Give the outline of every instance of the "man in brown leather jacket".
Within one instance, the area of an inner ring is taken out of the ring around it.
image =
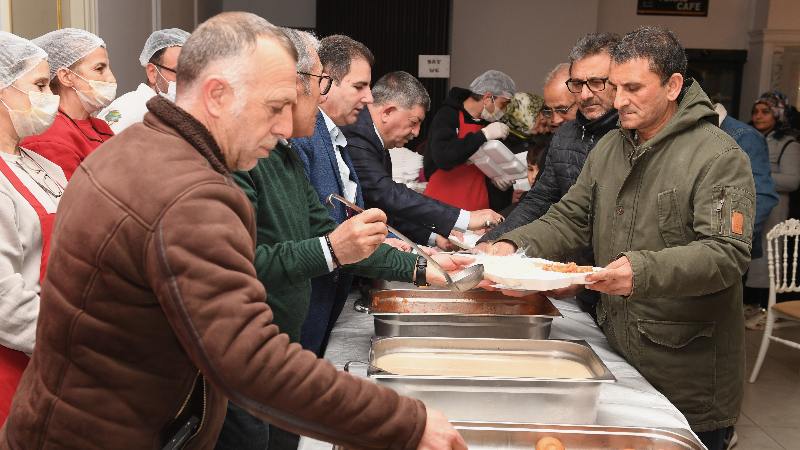
[[[286,36],[263,19],[248,13],[225,13],[207,21],[187,40],[179,60],[177,105],[158,95],[150,101],[144,123],[133,125],[85,160],[76,172],[61,202],[41,305],[35,351],[12,404],[11,414],[0,432],[0,449],[212,448],[222,425],[228,399],[283,429],[353,448],[466,449],[464,442],[440,412],[426,409],[422,403],[342,372],[279,334],[253,266],[256,230],[251,203],[229,175],[232,170],[250,168],[292,130],[291,108],[296,99],[296,50]],[[375,210],[352,225],[357,241],[335,251],[343,264],[358,261],[371,253],[385,238],[385,215]],[[465,261],[453,258],[450,270]]]

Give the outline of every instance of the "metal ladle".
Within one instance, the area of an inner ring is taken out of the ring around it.
[[[412,241],[387,224],[388,230],[397,236],[417,251],[418,255],[422,256],[427,260],[429,265],[441,272],[445,279],[447,288],[455,292],[465,292],[475,287],[483,280],[484,268],[483,264],[478,264],[468,267],[451,278],[447,271],[440,266],[437,262],[423,251]],[[342,197],[336,194],[332,194],[327,197],[326,204],[331,209],[336,208],[331,199],[336,199],[359,213],[364,211],[363,209]]]
[[[361,361],[349,361],[344,365],[343,369],[344,371],[349,373],[349,369],[351,365],[355,364],[359,364],[367,366],[389,375],[396,375],[392,373],[381,368],[365,362]]]

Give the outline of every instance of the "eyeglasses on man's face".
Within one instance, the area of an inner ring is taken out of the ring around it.
[[[592,92],[599,92],[605,90],[607,80],[610,78],[606,77],[604,78],[594,78],[583,81],[579,80],[568,79],[565,83],[571,93],[576,94],[581,93],[584,85]]]
[[[307,75],[320,78],[319,85],[321,90],[320,95],[324,95],[328,93],[331,87],[332,83],[332,78],[327,75],[317,75],[309,73],[297,71],[298,74]]]
[[[541,112],[544,116],[548,118],[552,118],[554,112],[559,114],[563,116],[567,114],[572,107],[577,103],[573,101],[573,103],[565,108],[560,109],[556,108],[555,109],[547,107],[543,108]]]

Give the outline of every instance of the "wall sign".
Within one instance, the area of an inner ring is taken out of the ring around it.
[[[665,15],[706,17],[708,14],[708,8],[709,0],[638,0],[637,15]]]
[[[419,55],[419,71],[418,78],[450,78],[450,55]]]

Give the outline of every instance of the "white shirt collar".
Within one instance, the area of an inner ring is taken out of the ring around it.
[[[377,126],[376,126],[373,121],[373,125],[375,132],[379,139],[381,143],[381,147],[385,149],[385,145],[383,140],[381,136],[379,130],[378,132]]]
[[[341,131],[324,111],[320,107],[320,111],[322,114],[329,132],[332,144],[334,148],[338,147],[343,148],[347,146],[347,141],[345,137]]]

